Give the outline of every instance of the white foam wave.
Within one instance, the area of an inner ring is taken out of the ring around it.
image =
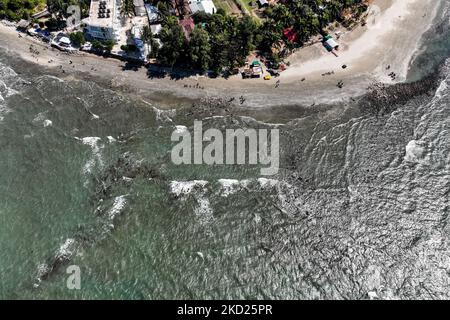
[[[166,122],[173,122],[172,118],[171,117],[175,116],[176,112],[176,110],[175,109],[167,110],[162,110],[155,107],[152,107],[155,113],[155,116],[157,121]]]
[[[199,187],[204,188],[208,183],[208,181],[202,180],[194,180],[192,181],[171,181],[170,186],[170,192],[178,197],[189,194],[195,189],[193,188]]]
[[[108,219],[112,221],[113,220],[114,220],[116,216],[122,212],[125,208],[127,204],[126,196],[124,195],[123,195],[116,197],[114,200],[113,206],[111,208],[108,213]]]
[[[86,174],[92,173],[92,171],[96,165],[100,166],[101,168],[103,165],[103,161],[101,151],[104,146],[99,143],[101,141],[101,137],[87,137],[81,138],[81,139],[76,137],[77,140],[79,140],[84,144],[90,146],[92,150],[93,156],[88,160],[83,168],[83,173]]]
[[[419,145],[418,141],[414,140],[413,140],[409,142],[405,148],[406,153],[405,154],[404,160],[407,162],[414,163],[418,163],[422,160],[424,156],[425,150],[422,146]]]
[[[187,131],[187,127],[182,125],[178,125],[176,126],[175,127],[175,132],[178,133],[182,133],[186,131]]]
[[[69,259],[73,254],[75,250],[76,241],[72,238],[68,238],[60,247],[57,252],[55,257],[57,258],[55,259]]]

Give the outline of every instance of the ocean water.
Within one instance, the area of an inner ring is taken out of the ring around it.
[[[174,166],[170,160],[170,135],[177,125],[192,127],[192,119],[181,110],[160,111],[158,107],[101,87],[93,82],[61,79],[17,66],[17,61],[0,50],[0,298],[62,299],[79,298],[89,299],[118,298],[127,299],[280,298],[289,299],[450,298],[449,202],[450,180],[450,62],[446,61],[450,46],[448,22],[442,16],[434,32],[427,33],[421,53],[412,64],[409,84],[380,89],[347,106],[342,113],[325,120],[315,116],[294,119],[281,127],[281,171],[272,178],[260,177],[258,168],[251,166]],[[204,127],[268,128],[273,127],[247,118],[223,117],[204,120]],[[81,290],[67,289],[68,265],[80,266]],[[426,59],[431,51],[434,59]]]

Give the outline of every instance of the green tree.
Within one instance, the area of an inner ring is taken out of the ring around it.
[[[178,23],[178,19],[170,15],[166,20],[159,35],[162,45],[158,53],[158,58],[161,62],[171,66],[173,66],[177,63],[180,63],[185,54],[186,43],[186,39],[182,27]]]
[[[132,17],[134,14],[134,7],[133,0],[124,0],[122,1],[121,14],[124,16]]]
[[[70,39],[73,44],[78,47],[79,47],[85,43],[86,41],[84,35],[84,33],[80,31],[76,32],[74,32],[70,34]]]
[[[149,26],[144,26],[142,34],[142,41],[146,44],[150,46],[150,49],[149,58],[156,58],[158,54],[159,48],[160,48],[159,43],[155,38]]]
[[[196,68],[202,71],[208,70],[210,59],[211,46],[209,42],[209,36],[207,32],[203,28],[197,27],[192,32],[189,44],[189,60],[192,65]]]

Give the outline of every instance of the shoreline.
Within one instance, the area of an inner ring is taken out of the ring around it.
[[[440,3],[434,0],[375,0],[369,8],[369,15],[366,27],[358,27],[342,36],[340,40],[342,50],[338,51],[339,57],[335,57],[318,44],[300,49],[287,59],[291,62],[291,66],[278,77],[268,81],[261,80],[244,80],[237,76],[213,79],[202,76],[196,76],[178,79],[160,78],[150,78],[145,67],[134,70],[128,67],[127,63],[113,58],[104,58],[91,54],[80,52],[75,55],[61,52],[40,41],[27,36],[20,37],[15,29],[0,24],[0,47],[16,57],[43,67],[53,75],[69,79],[91,79],[113,90],[136,96],[150,103],[159,102],[164,104],[163,109],[173,108],[206,98],[218,97],[236,100],[235,106],[239,108],[257,108],[300,105],[305,107],[320,104],[329,104],[348,101],[363,95],[371,84],[378,82],[393,84],[405,81],[409,67],[420,46],[422,36],[431,26]],[[30,44],[40,52],[38,56],[33,55],[29,50]],[[398,77],[394,80],[388,77],[389,72],[395,72]],[[345,86],[341,89],[335,85],[342,80]],[[322,77],[323,73],[332,70],[333,74]],[[274,88],[277,80],[281,82],[280,88]],[[241,96],[245,99],[245,103],[238,103]],[[386,69],[387,65],[392,66],[387,73]],[[344,64],[349,66],[345,69],[340,68]]]

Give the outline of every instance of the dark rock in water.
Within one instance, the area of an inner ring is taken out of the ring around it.
[[[393,85],[387,85],[379,83],[375,83],[368,88],[369,92],[366,94],[361,102],[361,108],[373,114],[383,115],[390,113],[403,104],[415,97],[434,92],[437,88],[439,77],[434,74],[422,80],[411,83],[404,83]]]
[[[107,168],[100,176],[95,178],[96,190],[93,196],[93,200],[97,202],[101,199],[110,198],[112,193],[113,187],[118,184],[127,184],[127,179],[122,179],[125,177],[129,179],[134,179],[138,177],[149,179],[165,180],[163,176],[156,167],[146,163],[142,163],[129,154],[125,153],[119,157],[115,163]]]

